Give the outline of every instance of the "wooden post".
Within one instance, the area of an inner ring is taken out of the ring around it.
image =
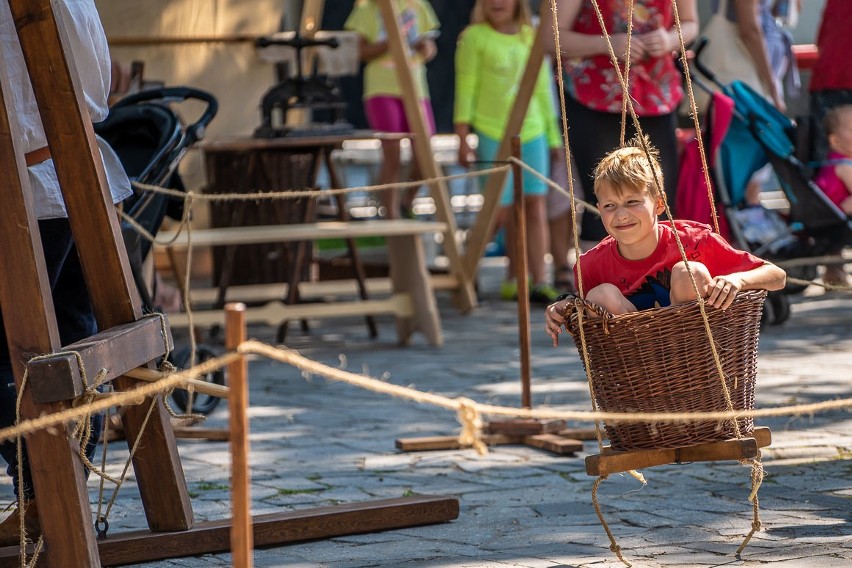
[[[530,358],[531,343],[530,336],[528,270],[526,224],[522,169],[516,162],[512,167],[513,175],[514,202],[513,206],[514,236],[514,256],[513,260],[517,285],[517,305],[519,329],[520,369],[522,392],[522,407],[531,409],[531,387]],[[521,144],[519,136],[514,136],[511,141],[512,151],[512,156],[521,160]]]
[[[248,398],[248,365],[245,357],[241,357],[228,365],[229,389],[229,420],[232,462],[232,512],[231,545],[233,564],[236,568],[248,568],[252,567],[253,531],[251,515],[250,480],[248,457],[249,449],[249,426],[247,414]],[[237,349],[246,339],[246,331],[245,304],[237,303],[225,306],[226,346],[228,350]]]
[[[394,61],[406,116],[413,135],[412,148],[422,174],[426,178],[436,178],[441,176],[433,155],[421,103],[416,90],[407,55],[407,47],[402,36],[394,3],[390,0],[378,0],[388,39],[388,48]],[[456,221],[450,203],[448,190],[445,182],[434,182],[429,184],[431,195],[435,203],[437,219],[448,226],[444,234],[443,248],[453,273],[457,280],[456,297],[458,308],[465,312],[475,308],[477,301],[471,277],[464,269],[463,261],[456,238]]]
[[[12,89],[4,68],[0,68],[0,162],[3,166],[0,170],[0,243],[0,301],[17,391],[21,393],[21,415],[24,419],[62,410],[61,404],[37,405],[32,401],[32,389],[21,390],[26,360],[34,354],[48,353],[61,348],[37,221],[33,213],[32,192],[20,142],[23,136],[7,118],[15,111],[11,101]],[[41,431],[26,436],[28,454],[34,485],[39,498],[40,519],[42,532],[50,545],[46,553],[50,566],[95,566],[99,564],[83,468],[77,456],[78,446],[69,435],[67,428],[56,428],[57,432]]]
[[[509,118],[500,146],[494,158],[498,162],[506,160],[510,155],[512,137],[519,135],[544,59],[544,26],[540,25],[536,34]],[[485,184],[483,205],[468,236],[464,261],[466,279],[474,280],[480,260],[487,244],[487,240],[493,229],[506,176],[506,172],[499,172],[491,175]],[[543,9],[549,9],[549,2],[542,2]]]
[[[10,0],[9,4],[16,24],[22,48],[68,212],[69,219],[99,327],[105,329],[137,320],[141,315],[141,306],[119,229],[116,211],[109,193],[99,151],[70,50],[67,32],[62,20],[62,13],[48,0]],[[185,480],[169,418],[162,403],[158,403],[146,426],[145,441],[134,456],[133,464],[149,525],[154,530],[186,530],[193,525],[193,517]],[[122,416],[129,446],[139,437],[146,419],[147,405],[127,407]],[[121,391],[133,388],[137,381],[123,376],[112,383]],[[37,467],[50,468],[49,461]]]

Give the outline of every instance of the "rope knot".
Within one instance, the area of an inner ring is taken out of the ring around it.
[[[461,446],[472,446],[480,456],[488,453],[487,447],[482,440],[482,435],[483,421],[477,403],[469,398],[460,397],[455,400],[458,404],[458,418],[462,427],[458,439]]]

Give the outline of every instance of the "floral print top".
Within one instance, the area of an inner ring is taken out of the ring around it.
[[[646,58],[630,64],[628,89],[638,116],[657,116],[667,114],[675,110],[683,97],[680,72],[675,67],[673,57],[665,56],[654,58]],[[608,53],[585,58],[568,59],[564,62],[566,90],[570,96],[588,108],[603,112],[620,113],[622,109],[622,88]],[[668,30],[673,26],[674,18],[671,0],[634,0],[633,33],[639,35],[660,27]],[[622,0],[598,0],[608,34],[628,33],[629,2]],[[585,1],[582,6],[573,27],[573,31],[586,34],[603,35],[592,1]],[[620,70],[624,72],[624,62],[619,62]]]

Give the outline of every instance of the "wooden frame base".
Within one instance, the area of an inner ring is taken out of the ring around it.
[[[254,547],[259,548],[326,538],[419,526],[447,522],[459,517],[459,502],[457,498],[442,496],[416,496],[316,508],[300,511],[253,516]],[[214,553],[230,552],[230,537],[231,521],[229,519],[198,524],[188,531],[155,533],[145,530],[112,534],[98,542],[98,551],[102,565],[113,566]],[[0,568],[20,567],[18,547],[0,548]]]
[[[593,476],[600,476],[661,465],[694,462],[749,459],[757,457],[760,448],[771,445],[771,433],[768,427],[755,427],[751,437],[695,445],[676,449],[621,451],[612,450],[609,446],[605,446],[602,453],[585,457],[586,474]]]
[[[514,420],[489,422],[486,426],[481,440],[488,446],[503,445],[524,445],[547,451],[559,455],[571,455],[583,449],[583,440],[595,439],[594,429],[566,429],[564,421]],[[435,436],[429,437],[396,439],[395,447],[404,452],[447,450],[461,449],[457,436]]]

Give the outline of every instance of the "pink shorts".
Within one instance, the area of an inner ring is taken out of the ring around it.
[[[387,96],[374,96],[364,100],[365,113],[371,129],[382,132],[401,133],[408,133],[412,132],[407,120],[402,99],[397,97]],[[435,132],[435,121],[429,99],[423,99],[421,102],[428,132],[431,137]]]

